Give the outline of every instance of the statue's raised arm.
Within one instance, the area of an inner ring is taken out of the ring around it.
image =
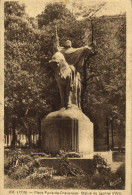
[[[53,40],[53,54],[54,54],[59,51],[61,50],[60,47],[59,43],[59,39],[57,30],[57,26],[55,26],[55,34]]]

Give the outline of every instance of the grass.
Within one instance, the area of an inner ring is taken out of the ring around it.
[[[30,180],[29,176],[24,179],[18,180],[13,180],[8,176],[6,174],[5,179],[5,183],[4,187],[6,188],[15,189],[90,189],[90,186],[88,185],[89,181],[90,178],[83,176],[70,177],[60,176],[59,177],[55,176],[52,178],[48,180],[42,180],[38,182],[30,182]]]

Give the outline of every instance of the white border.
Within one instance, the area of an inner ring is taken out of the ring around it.
[[[132,193],[131,189],[132,185],[132,179],[131,181],[132,175],[132,149],[132,118],[132,79],[131,81],[132,75],[132,1],[130,0],[126,0],[127,8],[127,68],[126,77],[127,75],[126,90],[127,94],[126,95],[126,189],[124,190],[51,190],[37,189],[38,192],[46,192],[44,191],[51,192],[60,192],[60,194],[65,194],[62,192],[77,192],[81,195],[81,192],[85,192],[90,193],[90,192],[94,195],[94,191],[95,192],[99,195],[100,192],[105,193],[110,192],[110,195],[114,195],[114,192],[117,192],[117,194],[126,195],[131,195]],[[5,195],[9,194],[9,190],[8,189],[4,189],[4,171],[3,167],[4,159],[4,4],[5,0],[1,0],[0,3],[0,194],[2,195],[6,194]],[[27,194],[28,194],[37,190],[34,189],[25,189],[27,190],[22,189],[22,190],[27,192]],[[22,191],[14,189],[16,195],[18,191]],[[63,0],[67,3],[68,3],[68,0]]]

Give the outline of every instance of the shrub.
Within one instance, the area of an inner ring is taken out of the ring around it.
[[[25,165],[33,160],[33,158],[28,155],[22,155],[18,154],[16,155],[17,154],[14,155],[7,160],[4,166],[4,168],[5,174],[9,174],[9,172],[13,171],[15,167]]]
[[[11,172],[10,176],[11,178],[16,180],[24,178],[28,176],[30,172],[30,171],[27,165],[22,165],[24,166],[19,166],[16,168],[15,169],[15,170]]]
[[[35,173],[36,172],[40,174],[43,173],[47,173],[52,176],[54,174],[55,174],[56,171],[52,168],[48,167],[40,167],[37,169],[35,169]]]
[[[103,158],[99,155],[97,154],[96,156],[95,154],[92,160],[91,167],[90,166],[91,170],[91,176],[90,185],[89,183],[90,187],[90,188],[95,189],[110,189],[110,183],[111,173],[111,169],[109,165],[107,163],[104,158]]]
[[[24,170],[24,168],[26,172],[28,168],[28,172],[32,173],[34,168],[37,167],[41,166],[40,165],[37,159],[35,159],[32,157],[28,155],[14,155],[8,159],[5,164],[4,167],[5,174],[8,174],[10,177],[12,174],[12,178],[17,179],[20,177],[18,176],[19,177],[15,176],[15,172],[14,174],[15,171],[17,176],[17,172],[21,171],[19,172],[21,172],[22,168]],[[25,172],[23,172],[23,178],[24,176],[25,174],[26,176]],[[19,174],[22,175],[21,173]]]
[[[5,173],[13,179],[16,180],[20,180],[18,179],[24,178],[31,174],[32,174],[30,179],[33,180],[38,180],[43,178],[44,179],[48,179],[52,177],[52,176],[55,172],[56,171],[51,168],[47,167],[41,167],[40,163],[39,162],[39,156],[34,156],[32,157],[28,155],[14,155],[6,161],[5,168]]]
[[[17,156],[15,155],[13,155],[13,156],[7,159],[5,164],[4,165],[4,170],[5,174],[8,174],[9,171],[13,170],[13,168],[15,168],[17,160]]]
[[[92,167],[91,168],[93,169],[93,173],[97,173],[98,171],[99,174],[106,175],[106,176],[111,174],[111,169],[109,165],[107,163],[104,158],[103,159],[100,155],[96,154],[98,155],[94,155],[92,162]]]
[[[66,152],[62,150],[60,150],[58,156],[61,157],[75,158],[80,158],[83,156],[79,153],[75,152],[71,151],[72,152]]]
[[[35,169],[34,173],[30,175],[30,180],[33,182],[38,182],[43,179],[47,180],[48,179],[52,178],[52,177],[55,172],[56,171],[52,168],[46,167],[40,167],[37,169]]]
[[[51,157],[51,154],[48,154],[41,152],[38,153],[38,152],[34,153],[31,153],[31,157],[39,158],[40,157]]]
[[[39,168],[40,166],[40,164],[37,159],[33,159],[32,161],[27,163],[27,166],[29,169],[31,175],[33,173],[35,168]]]
[[[28,155],[18,155],[17,160],[18,160],[18,164],[21,165],[26,164],[34,159],[30,156]]]
[[[69,152],[65,154],[66,157],[73,158],[81,158],[82,157],[81,154],[80,154],[76,152]]]
[[[84,172],[79,167],[72,163],[70,163],[68,157],[62,157],[59,161],[59,169],[57,173],[59,175],[63,176],[63,175],[67,176],[71,176],[84,175]]]

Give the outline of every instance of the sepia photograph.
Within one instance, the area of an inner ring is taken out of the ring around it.
[[[131,171],[131,149],[130,145],[131,141],[130,125],[131,117],[131,111],[127,113],[131,99],[127,93],[128,76],[130,73],[127,68],[129,53],[128,48],[132,41],[128,42],[129,27],[127,9],[127,1],[123,0],[30,0],[20,0],[18,1],[3,1],[3,20],[0,18],[3,23],[3,61],[3,70],[4,74],[3,78],[4,94],[3,108],[4,120],[1,146],[3,153],[2,161],[3,165],[3,173],[1,172],[3,183],[3,194],[51,194],[92,195],[130,195]]]

